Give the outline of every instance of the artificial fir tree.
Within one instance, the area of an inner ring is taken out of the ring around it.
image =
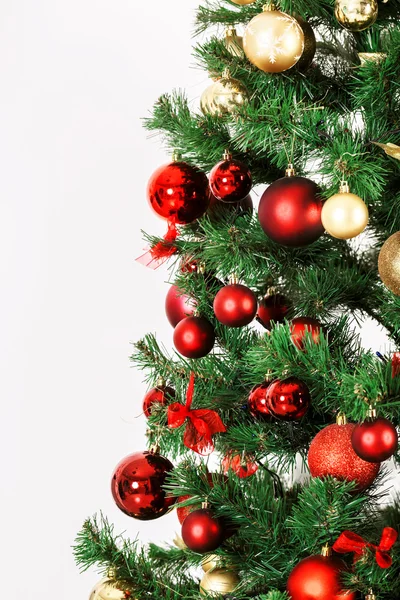
[[[200,7],[195,20],[198,34],[210,30],[209,40],[194,47],[195,58],[214,80],[201,97],[201,110],[191,111],[183,93],[161,96],[145,126],[161,133],[175,160],[152,175],[149,185],[149,203],[168,225],[164,240],[146,236],[151,248],[142,261],[153,264],[170,259],[172,291],[167,296],[166,313],[174,329],[175,352],[167,355],[152,334],[137,343],[131,360],[145,372],[150,389],[144,400],[144,412],[149,424],[149,450],[123,459],[116,469],[111,486],[117,505],[134,519],[158,518],[177,507],[183,538],[175,545],[144,548],[117,535],[105,517],[89,519],[78,536],[74,554],[81,568],[96,566],[106,575],[92,593],[92,598],[198,598],[200,572],[202,593],[271,600],[391,599],[400,598],[400,547],[396,539],[400,524],[400,500],[383,492],[382,480],[399,462],[396,427],[400,421],[400,355],[377,356],[362,348],[354,324],[367,315],[386,328],[394,345],[400,344],[400,153],[400,1],[352,0],[281,0],[279,7],[263,6],[263,0],[215,0]],[[311,476],[288,484],[299,459]],[[248,196],[252,184],[262,184],[258,211]],[[207,456],[214,450],[220,467],[209,473]]]

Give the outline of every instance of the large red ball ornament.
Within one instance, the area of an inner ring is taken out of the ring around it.
[[[355,600],[356,594],[352,592],[344,590],[341,581],[341,574],[346,569],[346,565],[340,558],[329,556],[315,555],[304,559],[294,568],[289,577],[287,583],[287,592],[292,600]]]
[[[179,224],[187,224],[202,216],[206,212],[209,203],[208,188],[208,180],[206,175],[196,168],[182,161],[176,161],[160,167],[154,172],[149,181],[147,193],[150,204],[154,211],[161,217]]]
[[[251,414],[256,418],[260,420],[270,419],[271,415],[270,410],[268,406],[267,395],[267,391],[271,383],[271,382],[266,381],[261,384],[254,386],[250,393],[248,400],[248,407]]]
[[[397,451],[398,445],[398,434],[395,426],[387,419],[379,417],[372,420],[368,420],[361,424],[355,426],[352,433],[352,445],[354,450],[359,457],[365,461],[373,463],[379,463],[388,459]]]
[[[281,294],[271,294],[264,297],[259,304],[257,314],[257,319],[266,329],[270,329],[273,323],[283,323],[289,311],[289,303],[286,297]]]
[[[203,553],[212,551],[220,546],[224,538],[224,533],[222,525],[219,519],[215,517],[211,510],[207,509],[200,509],[190,513],[185,520],[182,526],[182,538],[187,547],[194,552]]]
[[[257,299],[253,291],[241,284],[230,284],[222,288],[215,297],[213,307],[216,318],[223,324],[229,327],[241,327],[249,324],[255,317],[257,310]]]
[[[321,326],[320,322],[315,319],[307,317],[301,317],[299,318],[294,318],[291,323],[290,330],[291,335],[293,342],[298,349],[303,350],[304,348],[307,332],[310,338],[316,343],[318,343],[320,338]]]
[[[212,170],[209,177],[210,187],[213,194],[217,199],[227,203],[234,203],[242,201],[251,191],[252,183],[251,173],[247,166],[243,163],[233,159],[229,153],[225,153],[223,161],[219,162]]]
[[[315,437],[311,443],[308,455],[308,462],[310,471],[312,476],[322,478],[328,476],[336,477],[339,480],[354,481],[357,485],[357,490],[362,491],[369,487],[375,479],[379,471],[380,463],[372,463],[362,460],[354,451],[351,440],[353,432],[355,428],[355,424],[332,424],[321,430]]]
[[[214,328],[208,320],[202,317],[191,316],[183,319],[179,322],[174,331],[173,341],[178,352],[187,358],[200,358],[205,356],[211,352],[215,342],[215,335]]]
[[[173,465],[169,460],[157,453],[149,451],[135,453],[126,457],[117,465],[112,478],[111,489],[114,500],[120,510],[129,516],[141,520],[152,520],[164,515],[177,499],[173,497],[167,497],[163,487],[167,474],[173,470]]]
[[[324,230],[321,220],[322,203],[317,185],[307,178],[294,176],[287,176],[272,183],[263,194],[259,206],[258,213],[260,224],[267,236],[275,242],[285,246],[298,247],[305,246],[314,242],[323,234]]]
[[[166,297],[165,306],[166,315],[170,323],[174,328],[185,317],[194,315],[197,307],[197,301],[193,298],[183,292],[176,285],[171,285]]]
[[[296,377],[291,377],[284,380],[277,380],[270,385],[267,390],[266,395],[268,407],[272,415],[280,419],[289,421],[301,419],[308,411],[311,401],[310,393],[307,385]]]
[[[164,385],[160,385],[160,386],[153,388],[148,392],[144,398],[143,403],[143,410],[144,414],[147,418],[150,417],[152,410],[153,404],[164,405],[168,402],[168,398],[173,399],[175,398],[175,392],[173,388]]]

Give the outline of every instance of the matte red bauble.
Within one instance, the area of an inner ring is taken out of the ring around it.
[[[296,377],[292,377],[284,380],[278,380],[272,383],[268,388],[266,394],[268,407],[273,416],[288,421],[297,420],[303,417],[308,411],[311,401],[310,393],[307,385]]]
[[[200,509],[190,513],[185,520],[182,526],[182,538],[187,547],[194,552],[203,553],[213,551],[221,545],[224,537],[224,533],[222,525],[219,519],[215,517],[211,510],[207,509]]]
[[[301,317],[299,318],[294,318],[291,323],[290,330],[292,339],[295,346],[301,350],[303,350],[306,337],[307,332],[310,338],[316,343],[318,343],[320,338],[321,326],[320,322],[316,319],[305,317]]]
[[[175,393],[174,389],[168,386],[160,385],[160,386],[153,388],[148,392],[144,398],[143,403],[143,411],[147,419],[151,414],[152,408],[154,404],[163,405],[167,403],[168,398],[173,399],[175,398]]]
[[[176,285],[171,285],[166,297],[165,304],[166,315],[170,323],[174,328],[185,317],[194,315],[197,307],[197,301],[193,298],[183,292]]]
[[[183,319],[179,322],[175,329],[173,338],[175,346],[178,352],[187,358],[200,358],[206,356],[213,348],[215,341],[215,335],[214,328],[208,320],[202,317],[191,316]]]
[[[257,314],[257,319],[266,329],[270,329],[273,323],[283,323],[289,311],[289,303],[286,297],[281,294],[273,294],[271,295],[266,295],[259,304]]]
[[[242,201],[251,191],[252,183],[251,173],[247,166],[243,163],[233,159],[229,153],[225,153],[223,161],[219,162],[212,170],[209,177],[210,187],[213,194],[217,199],[227,203],[234,203]]]
[[[317,185],[307,178],[295,176],[291,177],[287,176],[272,183],[263,194],[259,206],[258,214],[261,227],[269,238],[279,244],[295,247],[305,246],[314,242],[323,234],[324,230],[321,220],[322,203]]]
[[[250,393],[248,400],[248,407],[251,414],[256,418],[262,420],[269,419],[271,415],[267,400],[267,391],[271,383],[266,381],[261,384],[254,386]]]
[[[351,439],[355,424],[332,424],[321,430],[315,437],[311,443],[308,455],[308,463],[312,477],[322,477],[331,476],[341,480],[353,481],[356,482],[358,491],[363,491],[371,485],[379,472],[380,464],[367,462],[363,460],[357,455],[353,449]]]
[[[343,586],[341,582],[341,573],[346,569],[346,565],[340,558],[328,556],[316,555],[304,559],[294,568],[289,577],[287,583],[287,590],[288,594],[292,600],[355,600],[356,594],[352,592],[343,590]]]
[[[352,433],[352,445],[354,450],[359,457],[365,461],[373,463],[379,463],[388,459],[397,451],[398,445],[398,436],[396,428],[388,419],[379,417],[372,420],[368,420],[361,424],[356,425]]]
[[[202,216],[208,208],[209,201],[207,176],[196,168],[182,161],[177,161],[162,166],[155,171],[149,181],[147,193],[150,204],[154,211],[163,218],[179,224],[187,224]]]
[[[228,453],[223,459],[222,464],[223,472],[227,475],[231,469],[239,478],[246,478],[251,476],[256,473],[259,467],[253,460],[251,457],[238,453]]]
[[[162,487],[165,481],[167,474],[173,470],[173,465],[169,460],[157,453],[146,451],[132,454],[123,459],[117,466],[112,478],[111,489],[114,500],[120,510],[129,516],[141,520],[152,520],[164,515],[175,502],[176,498],[166,496],[166,493]]]
[[[249,324],[255,317],[257,310],[257,299],[253,291],[241,284],[230,284],[222,288],[215,297],[213,307],[216,318],[223,324],[229,327],[241,327]]]

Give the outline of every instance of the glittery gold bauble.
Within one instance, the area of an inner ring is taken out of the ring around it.
[[[369,218],[369,212],[367,207],[363,200],[357,195],[350,193],[348,184],[345,182],[341,185],[339,193],[332,196],[326,201],[322,208],[321,217],[322,223],[325,229],[331,236],[341,239],[349,239],[357,236],[366,228]]]
[[[354,32],[358,32],[366,29],[375,23],[378,15],[378,4],[377,0],[336,0],[335,5],[335,17],[341,26],[346,29]]]
[[[105,578],[98,583],[93,589],[90,595],[89,600],[122,600],[126,598],[125,592],[118,589],[110,578]]]
[[[243,48],[243,38],[237,35],[236,29],[234,27],[230,27],[226,30],[224,42],[226,48],[231,55],[238,57],[243,57],[244,53]]]
[[[305,71],[311,64],[313,60],[316,50],[316,40],[314,32],[310,24],[300,16],[296,15],[296,19],[299,23],[302,29],[304,36],[304,49],[302,55],[300,59],[296,64],[296,68],[301,71]]]
[[[400,296],[400,232],[397,232],[388,238],[380,250],[378,261],[378,268],[380,276],[385,286],[395,294]]]
[[[230,571],[225,569],[214,569],[205,573],[200,583],[200,592],[203,596],[208,594],[213,595],[222,595],[230,593],[234,591],[238,585],[240,581],[238,574],[234,571]]]
[[[257,0],[230,0],[234,3],[241,6],[251,4],[255,2]]]
[[[204,114],[208,114],[220,116],[228,114],[233,114],[248,103],[249,99],[249,95],[245,86],[238,80],[231,77],[228,71],[225,71],[222,78],[207,88],[201,97],[200,106]]]
[[[274,5],[269,5],[264,8],[264,11],[252,19],[246,29],[243,39],[244,51],[250,62],[265,72],[274,73],[286,71],[295,65],[301,58],[304,48],[304,33],[297,20],[291,16],[274,9]]]

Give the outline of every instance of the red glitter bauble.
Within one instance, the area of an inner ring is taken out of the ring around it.
[[[222,467],[225,474],[228,474],[230,470],[234,472],[239,478],[246,478],[251,476],[256,473],[259,467],[253,460],[252,457],[248,456],[238,453],[229,453],[222,459]]]
[[[267,391],[271,383],[266,381],[261,384],[254,386],[250,393],[248,400],[248,407],[250,412],[255,418],[263,420],[271,418],[271,413],[268,406],[267,397]]]
[[[211,352],[215,342],[215,335],[214,328],[208,320],[202,317],[191,316],[183,319],[179,322],[175,329],[173,338],[175,346],[178,352],[187,358],[200,358],[205,356]]]
[[[283,323],[289,311],[289,303],[286,297],[281,294],[273,294],[271,295],[266,295],[259,304],[257,314],[257,319],[266,329],[270,329],[273,323]]]
[[[215,517],[211,510],[207,509],[200,509],[190,513],[185,520],[182,526],[182,538],[187,547],[194,552],[203,553],[212,551],[220,546],[224,538],[224,533],[222,525],[219,519]]]
[[[306,177],[283,177],[271,184],[263,194],[259,206],[258,215],[261,226],[268,237],[277,243],[287,246],[298,247],[305,246],[314,242],[323,234],[324,230],[321,219],[322,203],[317,185]]]
[[[216,318],[223,324],[229,327],[241,327],[249,324],[255,317],[257,310],[257,299],[253,291],[241,284],[232,284],[224,286],[215,297],[213,307]]]
[[[175,502],[176,498],[166,496],[166,493],[162,487],[165,482],[167,474],[173,470],[173,465],[169,460],[157,453],[146,451],[132,454],[123,459],[117,466],[112,478],[111,489],[114,500],[119,508],[127,515],[140,520],[152,520],[164,515]]]
[[[361,424],[356,425],[352,433],[352,445],[354,450],[359,457],[365,461],[373,463],[379,463],[388,459],[397,451],[398,445],[398,434],[395,426],[387,419],[381,417],[372,420],[368,420]]]
[[[353,431],[357,425],[353,424],[343,424],[345,425],[332,424],[321,430],[315,437],[311,443],[308,455],[308,463],[312,477],[322,477],[331,476],[341,480],[352,481],[356,482],[358,491],[362,491],[369,487],[375,479],[379,471],[380,463],[373,463],[367,462],[358,457],[353,449],[351,440]]]
[[[291,377],[284,380],[275,380],[268,388],[266,394],[268,407],[273,416],[281,419],[290,421],[302,418],[308,411],[311,401],[310,393],[307,385],[296,377]]]
[[[217,199],[227,203],[234,203],[242,201],[250,192],[252,187],[252,180],[250,171],[244,163],[233,159],[228,153],[222,161],[217,164],[212,170],[209,177],[210,187],[213,194]]]
[[[148,392],[144,398],[143,403],[143,411],[147,419],[151,414],[153,404],[166,405],[168,398],[173,399],[175,398],[175,393],[174,389],[168,386],[160,385],[160,386],[153,388]]]
[[[352,592],[343,590],[343,586],[341,582],[341,574],[346,568],[344,561],[336,557],[327,557],[320,555],[316,555],[304,559],[294,568],[289,577],[287,583],[287,590],[288,594],[292,600],[355,600],[356,594]]]
[[[183,292],[176,285],[171,285],[166,297],[165,306],[166,315],[170,323],[174,328],[183,318],[194,315],[197,307],[197,301],[193,298]]]
[[[151,206],[156,213],[163,218],[179,224],[187,224],[202,216],[206,212],[209,202],[207,176],[196,168],[182,161],[176,161],[160,167],[154,172],[148,183],[148,198]]]
[[[319,343],[321,328],[322,327],[319,321],[315,319],[307,317],[301,317],[299,318],[294,318],[291,323],[290,330],[292,339],[296,347],[303,351],[307,332],[309,334],[308,337],[312,339],[315,343]]]

